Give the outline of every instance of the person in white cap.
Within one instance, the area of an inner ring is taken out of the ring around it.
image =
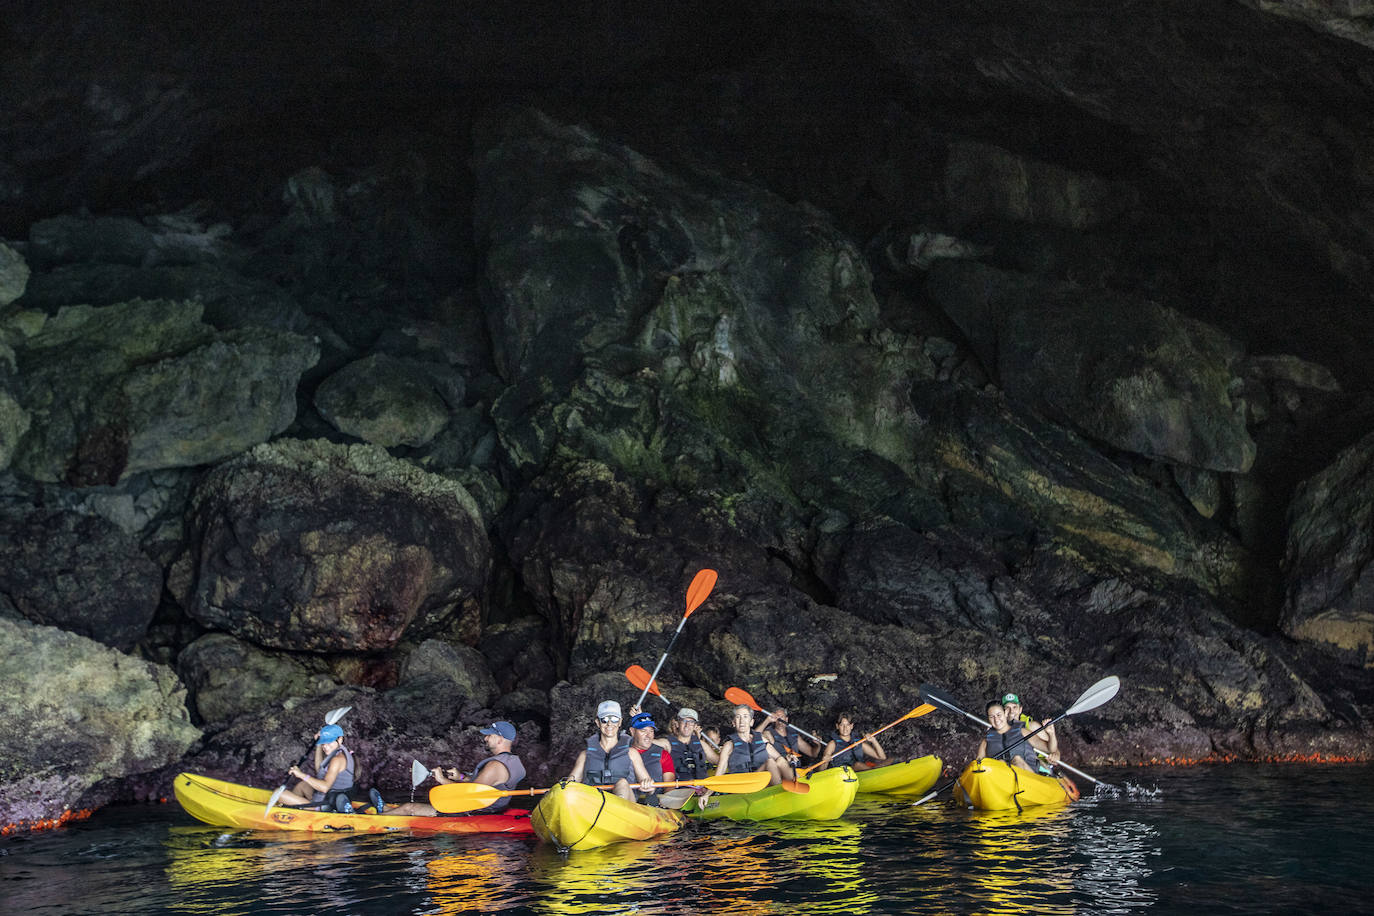
[[[636,802],[635,787],[646,793],[654,791],[653,781],[639,755],[630,753],[631,737],[620,733],[622,717],[620,704],[612,699],[600,703],[597,710],[597,733],[588,737],[586,748],[579,754],[568,778],[591,785],[610,785],[614,793],[627,801]]]
[[[469,775],[464,775],[454,767],[433,767],[431,773],[438,783],[472,782],[503,790],[514,790],[527,775],[521,759],[511,751],[517,735],[514,725],[507,721],[498,721],[478,729],[489,756],[477,764]],[[456,813],[441,812],[425,802],[412,802],[395,806],[386,806],[374,788],[370,794],[376,814],[420,816],[455,816],[498,813],[508,807],[510,799],[504,796],[487,807],[475,811]]]

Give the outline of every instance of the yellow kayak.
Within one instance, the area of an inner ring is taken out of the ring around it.
[[[552,843],[562,850],[595,848],[626,840],[644,840],[678,830],[684,822],[683,815],[677,811],[627,802],[613,793],[580,783],[563,781],[546,792],[530,816],[534,831],[539,837]]]
[[[859,793],[881,793],[897,795],[922,795],[929,791],[939,779],[943,768],[943,761],[938,756],[928,755],[899,763],[856,771]]]
[[[452,817],[398,816],[307,810],[281,806],[265,810],[273,790],[244,786],[192,773],[180,773],[174,781],[174,792],[179,803],[192,816],[209,825],[253,829],[340,833],[345,832],[390,832],[408,830],[442,833],[476,833],[499,832],[528,834],[532,832],[530,818],[522,812]]]
[[[748,794],[714,794],[704,807],[699,807],[696,800],[689,801],[684,809],[692,817],[709,820],[724,818],[735,820],[829,820],[841,817],[853,802],[858,786],[858,779],[851,768],[845,766],[816,772],[802,780],[810,785],[810,792],[803,794],[791,792],[779,785]]]
[[[1021,809],[1032,806],[1068,803],[1079,799],[1079,791],[1074,783],[1066,777],[1054,778],[1025,770],[999,759],[983,758],[972,761],[958,778],[955,789],[955,796],[972,806],[984,810]]]

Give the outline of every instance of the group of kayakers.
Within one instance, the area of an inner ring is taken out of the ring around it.
[[[702,727],[696,709],[681,707],[662,738],[652,715],[633,705],[627,722],[617,700],[601,700],[596,710],[595,727],[569,773],[567,779],[608,788],[622,799],[650,805],[680,806],[681,799],[666,800],[654,783],[683,782],[731,773],[768,772],[771,786],[794,779],[804,758],[815,760],[818,768],[843,765],[867,769],[889,763],[881,743],[871,734],[856,735],[852,715],[840,713],[826,742],[792,724],[785,708],[776,709],[755,726],[755,710],[743,704],[733,707],[731,731],[724,738],[718,729]],[[999,757],[1027,770],[1048,773],[1058,760],[1058,743],[1052,723],[1043,726],[1024,712],[1019,696],[1009,692],[986,706],[990,727],[978,746],[977,757]],[[352,812],[356,764],[340,726],[328,723],[315,736],[313,775],[293,766],[290,772],[298,783],[280,795],[287,805]],[[479,730],[488,755],[467,775],[451,768],[434,767],[430,773],[438,783],[472,782],[499,790],[515,790],[526,777],[525,767],[513,749],[517,736],[513,723],[498,720]],[[458,816],[421,802],[387,806],[376,789],[370,791],[371,813],[416,816]],[[491,814],[506,809],[510,798],[501,797],[487,808],[461,814]]]

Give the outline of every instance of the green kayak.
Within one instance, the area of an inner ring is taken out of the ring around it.
[[[829,820],[841,817],[853,802],[859,782],[853,770],[846,766],[817,772],[801,780],[811,786],[807,794],[794,793],[781,786],[773,786],[753,793],[728,795],[714,794],[703,808],[693,798],[682,810],[693,818],[711,820],[724,818],[735,820]]]

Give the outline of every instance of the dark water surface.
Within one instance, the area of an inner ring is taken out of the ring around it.
[[[1371,910],[1368,872],[1374,849],[1374,766],[1294,764],[1096,772],[1100,778],[1137,787],[1142,791],[1088,796],[1073,806],[1006,814],[978,814],[942,801],[912,808],[910,802],[863,795],[842,821],[807,824],[691,824],[672,837],[561,856],[530,837],[328,836],[241,832],[200,826],[175,805],[111,809],[60,830],[0,839],[0,912],[51,914],[118,913],[246,914],[637,913],[799,914],[888,913],[1249,913]]]

